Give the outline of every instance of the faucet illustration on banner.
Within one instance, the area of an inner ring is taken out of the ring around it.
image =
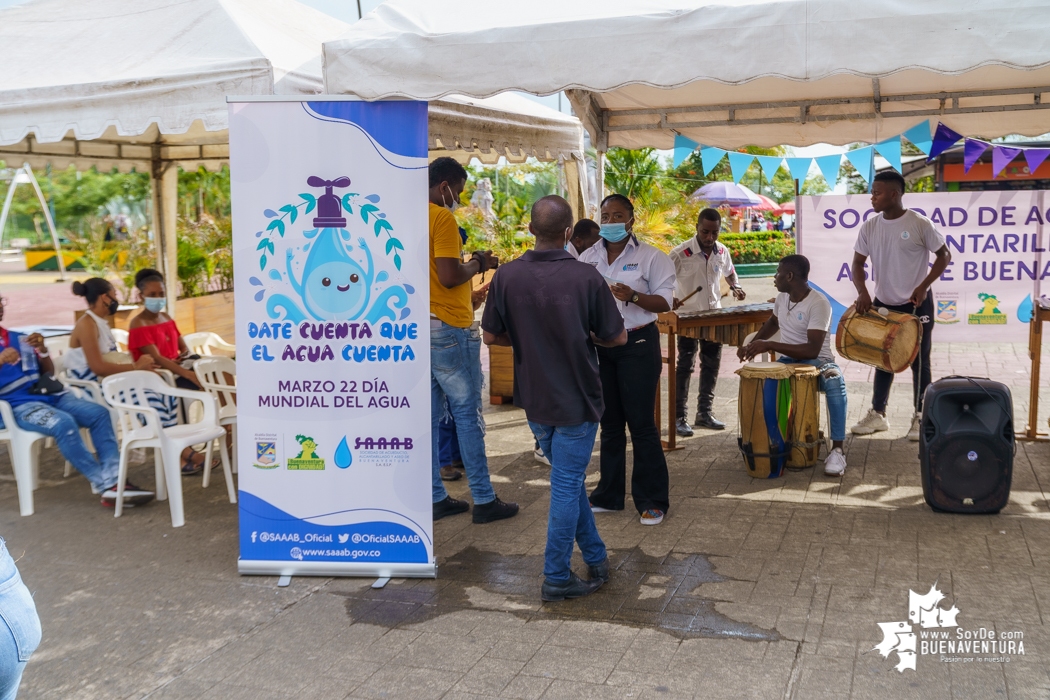
[[[314,229],[303,231],[303,236],[311,241],[302,247],[307,256],[298,280],[295,272],[296,250],[290,246],[284,251],[288,282],[298,299],[282,294],[271,295],[266,306],[269,317],[276,319],[283,318],[297,323],[310,318],[321,321],[349,321],[362,319],[372,324],[383,318],[398,320],[397,312],[390,305],[390,301],[398,309],[404,309],[408,301],[408,291],[401,285],[393,285],[382,290],[372,303],[373,285],[389,279],[385,270],[376,274],[372,254],[365,239],[357,238],[358,249],[364,254],[364,261],[357,260],[349,254],[354,250],[343,209],[351,210],[347,195],[342,199],[332,191],[351,185],[351,178],[343,176],[329,181],[313,175],[307,181],[308,186],[326,189],[316,200],[317,215],[312,222]]]

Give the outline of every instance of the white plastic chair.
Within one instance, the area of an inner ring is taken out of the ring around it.
[[[208,485],[214,440],[221,438],[218,447],[230,502],[237,503],[236,493],[225,443],[226,430],[218,425],[218,413],[215,398],[206,392],[192,391],[169,386],[156,373],[144,371],[130,371],[107,377],[102,382],[103,393],[108,403],[119,411],[122,435],[115,517],[122,515],[123,491],[127,476],[128,453],[131,449],[149,447],[154,448],[157,500],[168,499],[173,528],[185,525],[182,488],[181,454],[185,447],[206,442],[204,487]],[[186,401],[200,401],[203,406],[203,418],[200,422],[181,424],[166,428],[162,427],[156,410],[148,406],[146,391],[178,397]]]
[[[44,434],[21,429],[16,423],[12,408],[8,402],[0,400],[0,416],[3,420],[4,426],[0,431],[0,439],[8,442],[10,456],[18,493],[21,516],[28,516],[34,513],[33,491],[38,487],[38,459],[41,442],[48,438]]]
[[[187,334],[182,336],[190,353],[205,356],[211,356],[215,354],[213,350],[219,350],[230,353],[235,353],[236,349],[235,345],[229,344],[217,334],[213,332],[196,332]]]
[[[111,332],[114,339],[120,352],[128,352],[129,331],[116,328],[112,328]]]
[[[233,450],[231,458],[233,474],[238,472],[236,381],[236,364],[233,359],[221,356],[202,357],[194,362],[194,370],[201,387],[217,400],[220,426],[231,426]],[[228,383],[227,375],[233,379],[233,383]]]

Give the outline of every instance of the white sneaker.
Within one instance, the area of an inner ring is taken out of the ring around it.
[[[551,464],[547,457],[544,454],[541,448],[538,447],[534,449],[534,457],[536,461],[549,467]]]
[[[907,440],[914,442],[918,442],[920,438],[921,422],[921,413],[915,413],[912,419],[911,426],[907,435]]]
[[[825,460],[825,466],[824,471],[826,475],[833,476],[843,476],[846,465],[846,460],[841,448],[834,448],[827,456]]]
[[[869,435],[878,432],[889,430],[890,426],[885,416],[872,409],[870,409],[863,419],[851,427],[851,433],[859,435]]]

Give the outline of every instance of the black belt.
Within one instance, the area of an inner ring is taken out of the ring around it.
[[[633,333],[647,329],[651,326],[655,325],[655,321],[632,329],[628,329],[627,333]]]

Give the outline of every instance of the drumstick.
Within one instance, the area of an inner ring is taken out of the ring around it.
[[[703,289],[702,285],[699,286],[692,292],[679,301],[680,304],[684,304],[688,300]]]

